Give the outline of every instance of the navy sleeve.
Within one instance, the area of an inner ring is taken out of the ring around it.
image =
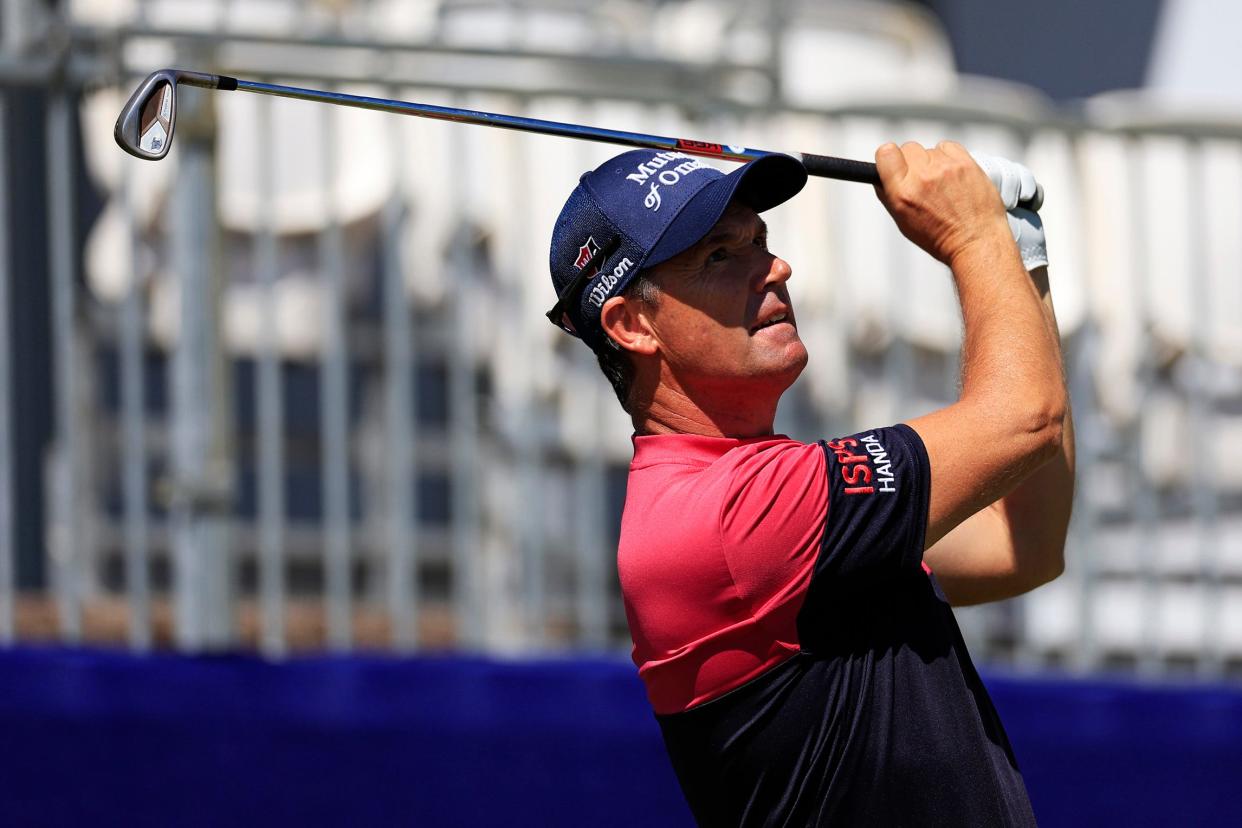
[[[909,427],[901,424],[820,443],[825,453],[829,488],[828,513],[820,552],[812,579],[851,577],[882,578],[913,574],[921,568],[929,503],[930,477],[928,458],[920,436]]]

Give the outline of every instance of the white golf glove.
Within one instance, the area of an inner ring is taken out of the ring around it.
[[[999,191],[1006,210],[1010,228],[1018,248],[1025,268],[1029,271],[1048,264],[1045,235],[1041,218],[1036,212],[1017,205],[1034,199],[1037,207],[1042,201],[1043,191],[1030,170],[1023,165],[1007,159],[982,153],[970,153]]]

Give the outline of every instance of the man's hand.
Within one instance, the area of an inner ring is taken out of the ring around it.
[[[1041,189],[1031,170],[1023,165],[1005,158],[984,153],[969,153],[996,188],[1007,211],[1011,211],[1031,202]]]
[[[1038,214],[1019,205],[1028,203],[1038,195],[1038,201],[1042,203],[1042,190],[1031,171],[1023,165],[1001,157],[978,153],[971,153],[974,159],[996,188],[1007,211],[1008,221],[1013,238],[1017,244],[1025,268],[1029,271],[1048,265],[1045,236],[1042,221]]]
[[[886,144],[878,149],[875,157],[882,184],[877,190],[877,195],[905,236],[939,261],[952,266],[959,256],[976,247],[1003,244],[1013,237],[1007,224],[1006,205],[999,190],[965,149],[954,142],[942,142],[931,150],[916,143]],[[1020,179],[1007,188],[1015,207],[1022,189]]]

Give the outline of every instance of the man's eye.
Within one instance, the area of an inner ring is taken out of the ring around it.
[[[757,246],[766,251],[768,248],[768,240],[766,235],[761,235],[755,239],[753,243]]]
[[[709,254],[707,261],[710,263],[714,263],[724,261],[728,256],[727,251],[723,248],[718,248]]]

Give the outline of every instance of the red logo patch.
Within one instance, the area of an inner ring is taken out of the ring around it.
[[[590,260],[599,252],[599,247],[592,237],[588,237],[587,241],[579,248],[578,256],[575,262],[576,269],[580,270],[587,265]]]

